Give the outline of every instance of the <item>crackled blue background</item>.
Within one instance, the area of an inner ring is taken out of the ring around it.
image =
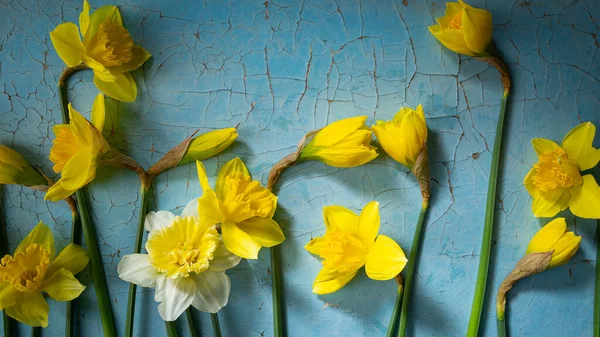
[[[147,167],[195,130],[237,126],[241,137],[231,149],[205,163],[211,178],[226,160],[240,155],[256,178],[265,182],[271,165],[293,150],[297,141],[307,132],[344,117],[367,115],[370,121],[391,118],[400,106],[424,105],[429,126],[433,197],[415,284],[409,336],[461,336],[466,332],[478,262],[491,149],[502,89],[497,72],[485,64],[443,49],[426,30],[444,10],[444,1],[403,0],[219,1],[118,0],[114,2],[93,0],[92,8],[111,3],[117,4],[134,39],[150,51],[154,57],[134,73],[140,92],[135,104],[110,102],[105,134],[110,143]],[[494,297],[498,284],[524,252],[527,242],[544,221],[534,219],[522,180],[536,158],[528,140],[537,136],[558,140],[582,120],[600,124],[600,94],[600,2],[593,0],[472,0],[472,4],[493,12],[495,40],[510,66],[514,87],[508,111],[498,194],[496,232],[481,336],[495,336]],[[395,281],[374,282],[362,273],[339,293],[321,297],[311,294],[311,282],[322,265],[301,247],[323,231],[321,208],[336,203],[358,211],[373,198],[381,203],[382,232],[396,239],[408,253],[420,205],[419,187],[405,169],[383,154],[371,163],[355,169],[334,169],[319,163],[305,163],[288,170],[280,179],[278,219],[288,239],[282,245],[288,336],[384,336],[395,296]],[[50,127],[60,121],[56,84],[63,65],[51,45],[48,32],[62,21],[77,21],[82,6],[80,1],[0,0],[0,143],[14,147],[47,173],[53,175],[47,158],[53,137]],[[510,336],[591,336],[595,223],[571,217],[566,211],[569,223],[583,238],[580,252],[566,265],[520,282],[509,297]],[[104,168],[88,190],[93,202],[93,217],[97,225],[119,333],[123,333],[127,286],[115,273],[120,257],[132,251],[139,208],[137,176],[129,172]],[[273,336],[268,250],[262,250],[258,261],[244,262],[230,272],[232,287],[230,304],[219,313],[225,336]],[[15,186],[5,186],[0,193],[1,206],[9,229],[12,250],[39,219],[53,227],[59,249],[69,243],[70,213],[65,203],[45,203],[41,193]],[[193,165],[174,169],[157,180],[151,208],[178,211],[200,192]],[[81,336],[103,335],[88,269],[79,276],[89,287],[76,302]],[[137,303],[136,336],[164,336],[152,291],[143,289]],[[80,111],[89,111],[97,89],[92,85],[90,72],[77,74],[70,83],[72,104]],[[50,323],[43,336],[61,336],[64,332],[64,304],[51,302]],[[208,315],[198,313],[204,337],[212,335]],[[184,317],[178,321],[182,337],[188,335]]]

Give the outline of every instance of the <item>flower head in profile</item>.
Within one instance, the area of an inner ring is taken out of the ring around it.
[[[565,264],[575,255],[578,250],[580,245],[581,237],[576,235],[571,231],[567,230],[565,218],[556,218],[547,224],[538,231],[531,240],[527,248],[526,254],[549,252],[551,252],[552,256],[548,268],[559,266]]]
[[[257,259],[261,247],[271,247],[279,244],[284,241],[285,237],[277,222],[272,219],[277,205],[277,196],[261,185],[259,181],[253,180],[247,168],[239,158],[234,158],[225,164],[219,171],[216,184],[216,191],[210,187],[204,165],[197,160],[197,167],[200,184],[203,190],[203,195],[198,199],[198,211],[201,221],[208,226],[220,224],[223,242],[226,248],[237,256],[248,259]]]
[[[116,6],[106,6],[99,8],[90,14],[90,6],[87,0],[83,1],[83,10],[79,18],[79,28],[73,23],[69,22],[58,25],[50,34],[52,42],[58,54],[68,67],[74,67],[83,63],[94,71],[94,82],[99,89],[110,97],[120,101],[133,102],[137,95],[137,88],[134,80],[129,72],[138,68],[151,56],[145,49],[138,45],[134,44],[133,39],[123,24],[120,12]]]
[[[378,235],[380,225],[379,206],[378,202],[372,201],[357,215],[351,211],[341,206],[328,206],[323,209],[326,232],[324,236],[312,239],[304,248],[312,254],[319,255],[323,260],[323,267],[317,276],[313,284],[313,292],[317,294],[326,294],[334,292],[342,288],[357,274],[358,270],[364,266],[367,274],[373,280],[387,280],[391,279],[400,273],[408,262],[400,246],[392,239],[384,235]]]
[[[486,50],[492,39],[492,14],[486,10],[472,7],[462,0],[458,0],[458,2],[450,2],[446,3],[446,12],[444,16],[437,19],[437,24],[429,26],[430,33],[446,47],[454,52],[470,56],[487,56]]]
[[[300,160],[316,160],[321,161],[330,166],[346,168],[362,165],[376,158],[378,155],[375,148],[371,145],[372,137],[372,131],[363,124],[367,119],[366,115],[339,120],[328,125],[316,133],[314,137],[302,150],[299,157]]]
[[[4,310],[7,315],[25,324],[36,327],[48,327],[48,320],[49,306],[42,293],[46,293],[51,298],[57,301],[70,301],[78,297],[86,288],[73,276],[85,268],[88,262],[87,252],[80,246],[73,244],[66,246],[56,257],[52,231],[41,221],[23,240],[16,249],[13,255],[5,255],[0,261],[0,310]]]
[[[179,165],[187,164],[196,160],[202,160],[216,155],[230,146],[238,136],[237,129],[235,128],[225,128],[223,129],[213,130],[195,137],[191,141],[185,152],[185,153],[180,162]]]
[[[164,321],[175,321],[190,305],[201,311],[215,313],[227,304],[230,291],[230,281],[225,271],[237,265],[241,259],[230,253],[224,246],[214,225],[208,225],[198,217],[197,200],[193,200],[185,208],[179,217],[167,211],[151,212],[147,214],[145,221],[145,229],[149,231],[148,240],[145,246],[148,254],[131,254],[123,257],[118,266],[119,277],[125,281],[149,288],[156,288],[155,300],[160,303],[158,307],[159,313]]]
[[[16,151],[6,146],[0,145],[0,184],[17,184],[32,187],[34,186],[47,185],[47,180],[35,169]]]
[[[567,134],[560,145],[548,139],[537,138],[532,140],[533,147],[538,157],[538,161],[526,176],[524,182],[526,188],[533,199],[532,208],[535,217],[552,217],[569,207],[571,212],[578,217],[600,219],[600,188],[591,174],[583,175],[579,172],[590,169],[596,166],[600,160],[600,150],[594,148],[592,144],[595,134],[595,127],[590,121],[577,126]]]
[[[70,123],[54,125],[53,130],[55,137],[50,153],[50,160],[54,163],[53,170],[61,175],[60,180],[50,187],[45,195],[45,200],[58,201],[66,198],[95,178],[97,168],[100,164],[100,157],[111,149],[101,133],[104,124],[105,114],[104,96],[100,93],[95,99],[92,109],[91,117],[93,124],[86,119],[69,104]]]

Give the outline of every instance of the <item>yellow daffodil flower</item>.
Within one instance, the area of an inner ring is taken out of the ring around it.
[[[595,126],[588,122],[577,126],[568,133],[563,140],[561,146],[548,139],[536,138],[531,141],[538,156],[538,161],[526,176],[524,182],[527,190],[533,199],[532,208],[535,217],[551,217],[568,207],[574,215],[584,218],[600,219],[600,188],[591,174],[581,176],[580,171],[584,171],[595,167],[600,160],[600,150],[593,148],[592,144],[595,133]]]
[[[374,159],[378,155],[374,147],[370,144],[372,140],[372,131],[363,124],[368,116],[361,116],[359,117],[347,118],[332,123],[317,132],[313,139],[302,149],[299,160],[316,160],[321,161],[330,166],[347,168],[362,165]]]
[[[450,2],[446,3],[446,12],[444,16],[437,19],[437,24],[429,26],[430,33],[443,44],[447,48],[457,53],[472,56],[487,56],[486,49],[492,40],[492,14],[486,10],[472,7],[463,1],[459,0],[458,2]]]
[[[7,315],[27,325],[38,327],[48,327],[48,320],[49,306],[41,293],[45,293],[55,301],[70,301],[78,297],[86,288],[73,276],[84,269],[88,262],[87,252],[81,247],[74,244],[69,244],[55,257],[54,239],[51,230],[44,224],[40,222],[23,240],[16,249],[14,255],[5,255],[0,262],[0,310],[4,310]]]
[[[79,18],[79,28],[73,23],[69,22],[58,25],[50,34],[52,42],[58,54],[68,67],[74,67],[83,63],[94,71],[94,82],[98,89],[110,97],[122,102],[132,102],[136,99],[137,93],[136,83],[129,72],[139,68],[151,55],[143,48],[135,43],[127,30],[123,25],[121,15],[116,6],[105,6],[96,10],[90,15],[90,6],[87,0],[83,1],[83,10]],[[83,36],[83,42],[79,35]]]
[[[179,165],[182,165],[197,160],[202,160],[213,156],[221,152],[231,145],[238,136],[237,129],[235,128],[223,128],[225,129],[214,130],[203,134],[192,139]]]
[[[161,318],[166,321],[175,321],[190,305],[201,311],[215,313],[227,304],[230,291],[230,281],[225,271],[237,265],[241,259],[228,251],[223,244],[215,226],[201,220],[198,214],[198,202],[196,198],[186,206],[179,217],[167,211],[151,212],[147,214],[145,221],[145,229],[149,232],[146,247],[148,254],[130,254],[123,257],[118,266],[119,277],[125,281],[149,288],[156,288],[155,300],[160,303],[158,308]]]
[[[384,235],[378,235],[380,225],[379,204],[375,201],[371,201],[358,216],[351,211],[341,206],[328,206],[323,209],[326,232],[324,236],[312,239],[304,248],[308,251],[323,258],[323,267],[317,276],[313,284],[313,292],[317,294],[327,294],[337,291],[347,284],[357,273],[360,268],[364,266],[367,274],[373,280],[387,280],[391,279],[400,273],[408,262],[400,246],[392,239]]]
[[[50,187],[44,200],[58,201],[64,199],[93,180],[96,174],[96,170],[100,163],[100,156],[111,149],[101,133],[104,124],[105,112],[104,96],[100,93],[95,99],[92,109],[91,117],[93,124],[87,120],[69,104],[70,123],[54,125],[53,130],[55,137],[50,153],[50,160],[54,163],[53,170],[61,175],[60,180]]]
[[[556,218],[547,224],[538,231],[531,240],[527,248],[526,254],[548,252],[552,252],[552,257],[548,268],[559,266],[565,264],[575,255],[578,250],[580,245],[581,237],[576,235],[572,232],[567,230],[565,218]]]
[[[225,164],[219,172],[216,184],[216,192],[210,187],[204,165],[197,160],[197,167],[200,184],[203,190],[203,194],[198,200],[198,211],[201,221],[208,226],[220,224],[223,242],[226,248],[237,256],[248,259],[257,259],[259,250],[263,247],[272,247],[284,241],[285,237],[277,222],[272,219],[277,205],[277,197],[267,189],[262,186],[259,181],[253,180],[247,168],[239,158],[234,158]]]
[[[16,151],[6,146],[0,145],[0,184],[17,184],[27,186],[32,186],[47,185],[46,179],[36,170]]]
[[[428,133],[423,107],[419,104],[416,110],[404,107],[399,110],[391,121],[378,121],[372,127],[374,133],[379,142],[387,154],[391,156],[394,160],[411,169],[426,145]]]

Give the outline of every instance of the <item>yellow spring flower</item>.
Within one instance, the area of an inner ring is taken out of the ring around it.
[[[6,146],[0,145],[0,184],[17,184],[27,186],[47,185],[46,179],[36,170],[16,151]]]
[[[238,136],[237,129],[235,128],[226,128],[208,132],[192,139],[179,165],[189,163],[195,160],[202,160],[213,156],[221,152],[231,145]]]
[[[552,251],[552,257],[548,268],[559,266],[565,264],[575,255],[579,248],[581,239],[581,236],[577,236],[572,232],[567,230],[565,218],[556,218],[547,224],[538,231],[531,240],[527,248],[526,254],[548,252]]]
[[[378,121],[372,127],[374,133],[385,152],[398,162],[411,169],[426,145],[428,133],[423,107],[420,103],[415,110],[404,107],[399,110],[391,121]]]
[[[370,145],[372,138],[372,131],[363,124],[367,118],[365,115],[359,117],[347,118],[332,123],[317,132],[313,139],[302,149],[299,160],[319,160],[330,166],[347,168],[362,165],[374,159],[378,155],[374,147]]]
[[[531,141],[538,156],[538,161],[529,172],[525,178],[524,183],[527,190],[533,199],[532,208],[535,217],[552,217],[568,207],[574,215],[584,218],[600,219],[600,188],[591,174],[581,176],[580,171],[584,171],[595,167],[600,160],[600,150],[593,148],[592,144],[595,133],[595,126],[588,122],[577,126],[568,133],[563,140],[561,146],[548,139],[536,138]]]
[[[135,81],[129,72],[139,68],[151,55],[143,48],[135,43],[127,30],[123,25],[121,15],[116,6],[105,6],[96,10],[90,15],[90,6],[87,0],[83,1],[83,10],[79,18],[79,28],[83,37],[82,41],[76,24],[70,22],[59,24],[50,34],[51,40],[58,54],[68,67],[74,67],[83,63],[94,71],[94,83],[100,90],[110,97],[120,101],[133,102],[137,95],[137,89]]]
[[[58,201],[64,199],[93,180],[96,174],[96,169],[100,164],[100,156],[111,149],[101,133],[104,124],[105,114],[104,96],[100,93],[95,99],[92,109],[91,117],[93,124],[87,120],[69,104],[70,123],[54,125],[53,130],[55,137],[50,153],[50,160],[54,163],[53,170],[61,173],[61,177],[46,193],[45,200]]]
[[[357,273],[360,268],[364,266],[367,274],[373,280],[387,280],[391,279],[400,273],[408,262],[400,246],[392,239],[384,235],[378,235],[380,225],[379,206],[378,202],[372,201],[357,215],[351,211],[341,206],[328,206],[323,209],[326,232],[324,236],[312,239],[304,248],[308,251],[323,258],[323,267],[317,276],[313,284],[313,292],[317,294],[327,294],[337,291],[347,284]]]
[[[241,259],[231,253],[225,248],[215,227],[201,221],[198,215],[198,204],[197,199],[189,203],[178,217],[167,211],[151,212],[147,214],[145,221],[145,229],[149,231],[148,240],[145,246],[149,254],[131,254],[123,257],[118,266],[119,277],[125,281],[145,287],[156,288],[155,300],[160,303],[158,308],[161,318],[166,321],[175,321],[190,305],[201,311],[216,313],[227,304],[230,291],[230,281],[225,271],[237,265]]]
[[[54,239],[51,230],[44,224],[40,222],[23,240],[16,249],[14,255],[5,255],[0,262],[0,310],[4,310],[7,315],[27,325],[44,327],[48,326],[48,320],[49,306],[42,293],[46,294],[56,301],[70,301],[78,297],[85,288],[73,275],[84,269],[88,262],[87,252],[81,247],[72,243],[67,246],[55,257]]]
[[[486,10],[472,7],[463,1],[459,0],[458,2],[452,2],[446,3],[446,12],[444,16],[437,19],[437,24],[429,26],[430,33],[446,47],[454,52],[471,56],[487,56],[486,49],[492,40],[492,14]]]
[[[234,158],[225,164],[219,172],[216,184],[216,192],[210,187],[204,165],[197,160],[197,167],[200,184],[203,190],[203,194],[198,200],[198,211],[201,221],[208,226],[220,224],[223,242],[226,248],[234,254],[240,257],[250,259],[257,259],[259,250],[263,247],[272,247],[284,241],[285,237],[277,222],[272,219],[276,209],[277,197],[267,189],[262,186],[259,181],[253,180],[244,163],[238,158]]]

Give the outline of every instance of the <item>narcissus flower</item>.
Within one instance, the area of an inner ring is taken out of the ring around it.
[[[134,44],[132,37],[123,25],[120,13],[116,6],[105,6],[96,10],[90,15],[90,6],[87,0],[83,1],[83,10],[79,18],[79,33],[77,25],[70,22],[59,24],[50,34],[51,40],[58,54],[68,67],[74,67],[83,63],[94,71],[94,82],[99,89],[110,97],[120,101],[133,102],[137,95],[137,89],[135,81],[129,72],[138,68],[151,56],[145,49],[138,45]],[[79,35],[83,36],[83,42]]]
[[[235,128],[225,128],[223,129],[215,130],[207,132],[192,139],[179,165],[181,165],[192,162],[196,160],[202,160],[216,155],[224,150],[232,144],[238,136],[237,129]]]
[[[458,2],[452,2],[446,3],[446,12],[444,16],[437,19],[437,24],[429,26],[430,33],[446,47],[454,52],[471,56],[487,56],[486,49],[492,40],[492,14],[486,10],[472,7],[463,1],[459,0]]]
[[[552,252],[552,257],[550,262],[548,268],[559,266],[565,264],[575,255],[578,250],[580,245],[581,237],[576,235],[571,231],[567,230],[566,222],[565,218],[556,218],[547,224],[538,231],[531,240],[527,248],[526,254],[549,252]]]
[[[563,140],[561,146],[548,139],[536,138],[531,141],[538,156],[538,161],[526,176],[524,182],[527,190],[533,199],[532,206],[534,217],[551,217],[568,207],[574,215],[584,218],[600,219],[600,188],[591,174],[583,175],[579,172],[594,168],[600,160],[600,151],[592,146],[595,133],[595,126],[588,122],[577,126],[568,133]]]
[[[385,152],[398,162],[411,169],[424,149],[426,145],[428,133],[423,107],[420,103],[416,109],[413,109],[404,107],[399,110],[391,121],[378,121],[372,127],[374,133]]]
[[[317,132],[313,139],[303,148],[299,156],[299,160],[319,160],[330,166],[347,168],[362,165],[374,159],[378,155],[375,148],[370,144],[372,140],[372,131],[363,124],[368,117],[365,116],[342,119],[332,123]]]
[[[91,117],[93,124],[87,120],[69,104],[70,123],[54,125],[53,130],[55,137],[50,153],[50,160],[54,163],[53,170],[61,175],[60,180],[50,187],[45,196],[45,200],[58,201],[66,198],[90,182],[95,178],[97,168],[100,164],[100,157],[111,149],[101,133],[105,118],[105,111],[104,96],[100,93],[95,99],[92,109]]]
[[[317,294],[325,294],[335,292],[347,284],[357,273],[360,268],[364,266],[369,277],[375,280],[387,280],[391,279],[400,273],[408,262],[400,246],[392,239],[384,235],[378,235],[380,225],[379,206],[378,202],[372,201],[357,215],[351,211],[341,206],[328,206],[323,209],[326,232],[324,236],[312,239],[304,248],[308,251],[323,258],[323,267],[317,276],[313,284],[313,292]]]
[[[34,186],[47,185],[46,179],[36,170],[16,151],[8,147],[0,145],[0,184],[17,184],[27,186]]]
[[[54,239],[51,230],[44,224],[40,222],[23,240],[16,249],[14,255],[5,255],[0,262],[0,310],[4,310],[7,315],[27,325],[38,327],[48,327],[48,320],[49,306],[42,293],[46,294],[56,301],[70,301],[78,297],[86,288],[73,276],[84,269],[88,262],[87,252],[81,247],[72,243],[67,246],[55,257]]]
[[[148,240],[145,246],[148,254],[130,254],[123,257],[118,266],[119,277],[125,281],[149,288],[156,288],[155,300],[160,303],[158,307],[159,313],[164,321],[175,321],[190,305],[201,311],[215,313],[227,304],[230,291],[230,281],[225,271],[237,265],[241,259],[228,251],[223,244],[215,226],[202,221],[198,215],[197,200],[192,200],[178,217],[167,211],[151,212],[145,216],[145,229],[149,231]]]
[[[272,219],[277,205],[277,197],[267,189],[262,186],[259,181],[253,180],[244,163],[237,157],[228,162],[220,169],[217,179],[215,191],[210,187],[204,165],[197,160],[197,167],[200,184],[203,190],[203,194],[198,200],[198,212],[202,221],[207,227],[220,223],[223,243],[227,249],[237,256],[249,259],[257,259],[259,251],[262,247],[272,247],[284,241],[285,237],[277,222]]]

